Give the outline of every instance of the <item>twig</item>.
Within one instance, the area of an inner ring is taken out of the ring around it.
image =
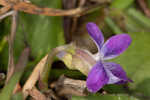
[[[33,88],[37,81],[39,77],[39,73],[41,75],[43,71],[44,67],[45,62],[46,64],[46,60],[48,56],[47,54],[35,67],[32,73],[28,79],[23,87],[23,94],[25,99],[28,95],[28,94],[27,90],[31,90]]]
[[[137,0],[138,3],[145,14],[146,16],[150,18],[150,10],[147,6],[145,2],[145,0]]]
[[[47,82],[47,76],[48,78],[47,74],[49,74],[49,69],[50,71],[51,64],[53,60],[53,57],[55,57],[57,53],[65,49],[66,49],[67,46],[70,46],[68,45],[64,45],[66,46],[62,46],[55,48],[47,55],[36,65],[32,73],[28,79],[23,87],[23,91],[24,99],[28,96],[28,94],[27,90],[31,90],[34,86],[38,80],[40,75],[43,83],[44,80],[44,86],[45,84],[45,79]]]
[[[25,31],[24,24],[22,23],[20,23],[22,27],[23,34],[24,42],[25,46],[30,47],[30,46],[27,40],[27,33]]]
[[[12,2],[7,2],[3,0],[1,0],[0,3],[0,4],[4,6],[8,6],[8,5],[12,7],[12,9],[16,10],[17,11],[21,11],[32,14],[39,14],[49,16],[71,16],[78,15],[82,14],[82,15],[87,13],[88,12],[88,10],[93,9],[93,7],[95,8],[96,7],[101,5],[102,4],[98,4],[97,6],[85,7],[82,8],[82,7],[77,8],[68,10],[64,10],[49,8],[42,8],[30,3],[24,2],[16,2],[10,1]],[[107,4],[106,2],[103,4]],[[85,12],[86,12],[86,13],[82,13]]]
[[[11,97],[14,89],[16,85],[19,81],[24,71],[24,67],[25,68],[28,61],[28,57],[30,52],[29,53],[30,49],[28,47],[24,49],[21,54],[15,68],[16,68],[14,72],[7,85],[5,85],[5,86],[0,93],[1,100],[11,100]]]
[[[21,11],[32,14],[39,14],[49,16],[68,16],[75,15],[80,13],[84,10],[86,10],[82,8],[78,8],[70,10],[61,10],[50,8],[41,8],[35,5],[29,3],[21,2],[19,3],[18,3],[15,5],[14,5],[13,9],[16,10]]]
[[[0,9],[0,15],[2,15],[6,13],[11,7],[10,6],[6,6]]]
[[[66,43],[70,43],[72,40],[72,34],[71,30],[72,26],[72,17],[68,16],[64,16],[66,17],[62,17],[64,18],[63,21],[64,32]],[[77,6],[76,5],[77,0],[63,0],[63,9],[67,10],[68,9],[73,9]]]
[[[86,86],[86,82],[83,80],[77,80],[65,77],[63,74],[59,79],[56,84],[55,83],[53,88],[55,88],[57,93],[59,93],[57,94],[61,96],[66,95],[71,95],[82,96],[86,96],[87,95]]]
[[[79,19],[80,15],[75,15],[77,16],[73,17],[72,28],[71,29],[71,33],[75,32],[77,25],[78,21],[78,17]],[[79,4],[78,5],[79,7],[83,7],[86,1],[87,0],[79,0]]]
[[[10,11],[0,16],[0,20],[4,19],[4,18],[9,16],[12,15],[13,15],[14,11]]]
[[[79,7],[83,7],[86,1],[87,0],[79,0]]]
[[[46,97],[46,96],[39,91],[39,90],[34,87],[34,88],[30,90],[26,90],[28,91],[30,96],[35,100],[51,100],[47,98]]]
[[[11,33],[9,39],[9,54],[8,67],[7,74],[6,85],[8,81],[12,75],[14,71],[14,62],[13,53],[14,39],[16,34],[17,24],[17,19],[18,15],[17,11],[14,11],[13,15],[12,16],[12,20]]]

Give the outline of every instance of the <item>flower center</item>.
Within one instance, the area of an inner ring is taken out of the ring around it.
[[[98,53],[97,53],[93,55],[95,60],[98,61],[102,61],[103,62],[104,61],[102,53],[101,55],[99,51]]]

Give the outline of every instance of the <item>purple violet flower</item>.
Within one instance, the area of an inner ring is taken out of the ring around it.
[[[113,62],[105,62],[103,61],[108,60],[114,58],[118,56],[126,50],[131,43],[131,39],[129,35],[127,34],[121,34],[113,36],[110,38],[104,43],[104,38],[102,33],[99,29],[97,25],[91,22],[89,23],[88,23],[86,27],[89,34],[92,38],[96,44],[98,48],[98,52],[95,57],[95,58],[97,62],[92,68],[88,74],[88,76],[86,82],[87,87],[89,91],[94,93],[101,89],[104,85],[109,84],[120,84],[129,82],[133,82],[126,76],[126,73],[120,65]]]

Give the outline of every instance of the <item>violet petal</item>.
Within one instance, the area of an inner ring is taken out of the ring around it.
[[[93,67],[91,70],[88,74],[88,76],[86,82],[87,87],[89,91],[94,93],[101,89],[106,83],[107,85],[107,83],[109,79],[105,71],[103,64],[101,62],[97,62]]]
[[[121,83],[131,82],[132,80],[129,79],[127,76],[126,73],[120,65],[112,62],[107,62],[107,63],[104,63],[104,67],[105,67],[105,69],[109,70],[114,76],[121,80],[116,80],[116,81],[115,80],[110,80],[111,78],[109,80],[108,84],[114,84],[114,83],[118,83],[119,84],[120,83],[121,84]],[[108,75],[108,74],[107,74]],[[109,76],[110,77],[110,76]]]
[[[112,37],[108,40],[106,42],[103,46],[101,50],[101,51],[102,56],[103,54],[104,60],[111,59],[119,55],[126,50],[131,43],[131,39],[129,35],[127,34],[118,34],[120,35],[116,35]]]
[[[98,26],[94,23],[91,22],[87,24],[86,27],[89,34],[97,45],[99,50],[100,48],[101,50],[101,48],[104,42],[104,38],[102,33]]]
[[[132,80],[128,78],[128,80],[124,81],[126,80],[122,80],[114,84],[125,84],[129,82],[134,82]]]

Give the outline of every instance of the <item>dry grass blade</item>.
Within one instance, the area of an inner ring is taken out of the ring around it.
[[[13,15],[14,11],[9,11],[11,12],[8,12],[0,16],[0,20],[4,19],[4,18],[9,16],[12,15]]]
[[[46,83],[44,82],[48,82],[44,80],[47,80],[50,67],[53,60],[53,56],[54,58],[59,52],[63,50],[70,45],[64,45],[66,46],[62,46],[55,48],[47,55],[36,65],[32,73],[29,78],[26,82],[24,86],[23,87],[23,94],[25,99],[28,95],[28,94],[27,90],[31,90],[35,85],[39,78],[39,75],[41,79],[44,84]]]
[[[22,89],[19,83],[17,83],[13,91],[13,94],[17,94],[16,93],[21,91]]]
[[[27,90],[31,90],[34,86],[39,78],[39,76],[41,76],[42,71],[43,73],[44,66],[46,62],[48,55],[46,55],[35,67],[35,68],[29,78],[26,82],[24,86],[23,87],[23,94],[25,99],[28,95],[28,94]]]
[[[34,88],[30,90],[27,90],[30,96],[35,100],[51,100],[47,98],[46,97],[46,96],[40,92],[40,91],[35,88]]]
[[[79,8],[68,10],[61,10],[50,8],[41,8],[37,6],[30,3],[21,2],[19,3],[18,3],[15,5],[13,7],[14,10],[22,11],[27,13],[34,14],[40,14],[48,16],[69,16],[81,13],[81,12],[86,9],[81,8]]]
[[[102,5],[101,3],[95,6],[87,7],[79,7],[74,9],[64,10],[59,9],[47,8],[46,7],[44,8],[39,7],[33,4],[21,1],[22,2],[13,2],[15,1],[8,2],[4,0],[1,0],[0,3],[0,5],[7,6],[11,6],[12,8],[13,9],[17,11],[21,11],[32,14],[39,14],[49,16],[78,16],[76,15],[80,16],[89,12],[90,12],[91,9],[94,9],[100,7],[100,5]],[[107,2],[103,3],[105,4],[109,3]],[[82,6],[82,3],[81,4]]]
[[[146,1],[144,0],[138,0],[136,1],[140,4],[139,5],[145,14],[146,16],[150,18],[150,10],[146,4]]]
[[[82,80],[77,80],[65,77],[66,76],[61,76],[58,81],[58,82],[55,83],[57,84],[53,84],[53,86],[56,90],[59,96],[73,95],[80,96],[86,96],[87,95],[86,88],[86,82]]]
[[[0,15],[2,15],[6,13],[11,7],[12,6],[6,6],[0,9]]]
[[[17,64],[16,65],[15,69],[17,69],[13,72],[23,71],[21,70],[25,68],[23,67],[27,67],[26,66],[28,59],[30,51],[30,48],[26,47],[28,48],[25,48],[21,54],[21,55]]]
[[[25,48],[22,52],[17,64],[15,68],[15,70],[12,76],[8,82],[8,84],[6,84],[0,93],[1,100],[10,100],[11,97],[14,89],[16,85],[19,81],[21,77],[23,72],[24,72],[24,69],[28,61],[29,53],[30,53],[30,49],[29,48]]]
[[[12,16],[12,20],[11,33],[9,39],[9,54],[8,67],[7,75],[6,84],[12,75],[14,71],[14,62],[13,53],[13,49],[14,41],[16,33],[17,25],[18,14],[17,11],[14,11],[13,15]]]

